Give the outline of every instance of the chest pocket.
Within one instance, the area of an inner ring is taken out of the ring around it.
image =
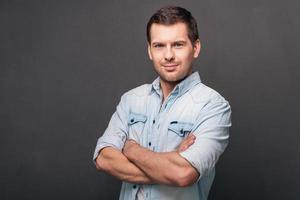
[[[142,114],[132,113],[130,113],[128,119],[129,135],[129,139],[132,139],[138,142],[141,141],[141,136],[145,126],[145,124],[147,120],[147,116]]]
[[[181,137],[183,137],[187,134],[191,132],[193,125],[192,123],[181,122],[177,121],[174,121],[170,122],[170,123],[168,127],[169,130],[174,133]]]

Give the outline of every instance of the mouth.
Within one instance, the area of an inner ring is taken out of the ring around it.
[[[169,72],[175,71],[178,67],[180,65],[176,64],[172,64],[174,63],[170,64],[164,64],[162,65],[165,70]]]

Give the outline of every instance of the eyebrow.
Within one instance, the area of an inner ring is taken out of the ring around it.
[[[188,42],[184,40],[179,40],[174,42],[171,44],[180,43],[186,44]]]
[[[185,44],[188,42],[184,40],[178,40],[173,42],[172,43],[172,44],[181,43]],[[162,42],[155,42],[157,41],[153,42],[152,41],[151,45],[164,44],[166,43]]]
[[[162,42],[152,42],[151,45],[162,44],[164,43]]]

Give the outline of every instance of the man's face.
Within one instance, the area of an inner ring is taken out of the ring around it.
[[[188,31],[186,25],[183,23],[179,22],[172,25],[163,25],[155,23],[151,26],[150,32],[151,40],[149,45],[148,43],[148,51],[150,59],[153,61],[154,67],[159,76],[160,76],[161,80],[167,83],[176,83],[180,81],[192,72],[192,64],[194,59],[197,58],[200,52],[200,42],[198,39],[193,45],[188,37]]]

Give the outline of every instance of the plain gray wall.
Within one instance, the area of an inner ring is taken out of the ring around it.
[[[210,200],[251,200],[255,199],[296,200],[300,199],[299,186],[300,147],[299,140],[300,58],[299,1],[263,0],[248,0],[172,1],[152,1],[148,0],[122,1],[22,1],[2,0],[0,4],[0,163],[0,199],[118,199],[121,182],[103,173],[97,172],[91,160],[97,138],[103,133],[121,95],[128,90],[139,85],[151,82],[156,76],[147,55],[145,30],[148,19],[161,6],[172,4],[183,6],[192,12],[197,20],[202,44],[201,55],[194,68],[200,72],[203,82],[221,93],[231,103],[233,114],[230,144],[217,166],[217,174],[210,196]]]

